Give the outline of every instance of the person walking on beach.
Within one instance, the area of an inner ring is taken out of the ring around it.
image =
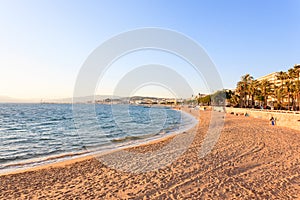
[[[275,124],[275,120],[273,116],[272,116],[270,120],[271,121],[271,125],[274,126]]]

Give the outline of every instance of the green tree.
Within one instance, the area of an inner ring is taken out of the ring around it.
[[[240,94],[239,95],[239,105],[240,107],[244,107],[245,103],[244,98],[245,94],[245,90],[244,85],[240,80],[237,84],[236,89],[236,93]]]
[[[258,91],[257,89],[258,85],[258,81],[256,80],[251,80],[248,86],[248,93],[251,98],[251,104],[252,108],[254,107],[255,103],[255,96],[259,93],[256,91]]]
[[[264,105],[265,106],[267,105],[267,101],[268,97],[270,94],[271,85],[269,81],[265,80],[262,80],[259,84],[258,86],[260,90],[261,95],[263,99]]]
[[[286,72],[280,71],[279,73],[278,71],[276,76],[278,80],[281,80],[281,91],[284,92],[284,84],[286,80],[287,78],[288,80],[288,74]],[[283,103],[283,97],[286,95],[282,95],[282,99],[279,101]]]
[[[226,91],[224,90],[220,90],[211,95],[211,101],[213,104],[214,105],[225,106],[226,96]]]
[[[295,94],[294,93],[296,101],[297,102],[297,106],[296,106],[298,110],[300,109],[300,65],[295,64],[293,68],[296,79],[294,83],[295,83],[295,92],[294,90]],[[296,105],[296,103],[294,104]],[[296,111],[296,108],[295,109]]]
[[[208,105],[208,107],[211,103],[211,95],[206,95],[206,96],[198,98],[198,103],[204,105]]]
[[[237,84],[237,86],[236,91],[240,94],[240,98],[241,102],[240,105],[241,107],[245,107],[249,106],[249,90],[248,92],[249,84],[253,81],[253,77],[249,74],[245,74],[245,75],[241,77],[241,79]]]
[[[284,88],[284,94],[287,98],[288,102],[287,107],[288,110],[290,110],[290,104],[291,96],[293,88],[293,85],[291,81],[290,80],[286,80],[288,81],[285,81]]]

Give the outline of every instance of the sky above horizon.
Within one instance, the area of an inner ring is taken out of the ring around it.
[[[52,0],[41,1],[37,0],[0,0],[0,96],[8,96],[16,98],[31,98],[48,99],[72,97],[76,79],[81,67],[92,51],[104,42],[117,34],[135,29],[147,27],[157,27],[177,31],[193,39],[204,49],[214,63],[222,79],[224,88],[234,88],[242,75],[249,73],[256,78],[277,71],[285,71],[300,61],[300,36],[300,0],[274,1],[269,0],[263,1],[253,0],[211,1],[207,0],[193,1],[167,1],[155,0],[151,1],[135,0],[122,1],[112,0],[108,1]],[[124,74],[131,70],[133,66],[150,63],[153,57],[155,63],[164,61],[166,65],[174,67],[191,85],[195,93],[203,93],[207,92],[204,81],[200,77],[196,77],[187,64],[172,56],[164,54],[160,55],[154,52],[144,52],[144,56],[137,54],[116,64],[103,79],[104,84],[99,84],[96,93],[105,94],[113,93],[113,88]],[[138,91],[136,95],[149,93],[149,96],[168,96],[169,92],[163,89],[147,87]],[[131,63],[134,59],[140,61]]]

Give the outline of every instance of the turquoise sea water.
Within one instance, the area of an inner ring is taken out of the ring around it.
[[[95,120],[89,120],[89,118],[83,118],[84,124],[75,120],[71,104],[0,104],[0,172],[11,170],[24,167],[29,167],[56,161],[97,151],[102,151],[140,143],[144,141],[181,131],[192,127],[195,123],[195,119],[190,115],[164,107],[151,107],[124,105],[95,105],[93,116],[95,116]],[[88,105],[81,105],[83,108]]]

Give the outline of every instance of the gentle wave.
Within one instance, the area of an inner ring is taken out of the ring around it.
[[[60,160],[58,159],[64,160],[67,158],[72,158],[78,156],[87,154],[86,150],[81,152],[72,153],[56,154],[58,155],[40,157],[32,159],[25,160],[15,163],[15,162],[7,164],[3,164],[3,168],[6,169],[11,168],[16,169],[24,167],[29,167],[36,166],[40,164],[42,164],[53,163],[50,161],[55,161]],[[9,171],[11,170],[7,170],[5,171]],[[0,160],[1,162],[1,158]]]
[[[153,136],[157,136],[162,134],[157,133],[159,134],[152,134],[137,136],[126,136],[122,138],[117,138],[110,140],[113,142],[122,142],[134,140],[140,140],[153,137]]]
[[[162,137],[167,134],[171,134],[178,131],[182,131],[189,127],[194,123],[194,118],[187,114],[167,108],[157,107],[129,106],[115,105],[112,112],[112,105],[96,105],[97,124],[92,122],[85,123],[87,131],[82,133],[75,127],[71,105],[51,104],[0,104],[0,171],[22,167],[29,165],[30,166],[57,161],[57,160],[85,154],[88,152],[101,151],[139,143],[152,138]],[[154,116],[158,119],[156,121],[150,118]],[[165,112],[166,119],[161,118]],[[153,108],[151,115],[150,117],[150,113]]]

